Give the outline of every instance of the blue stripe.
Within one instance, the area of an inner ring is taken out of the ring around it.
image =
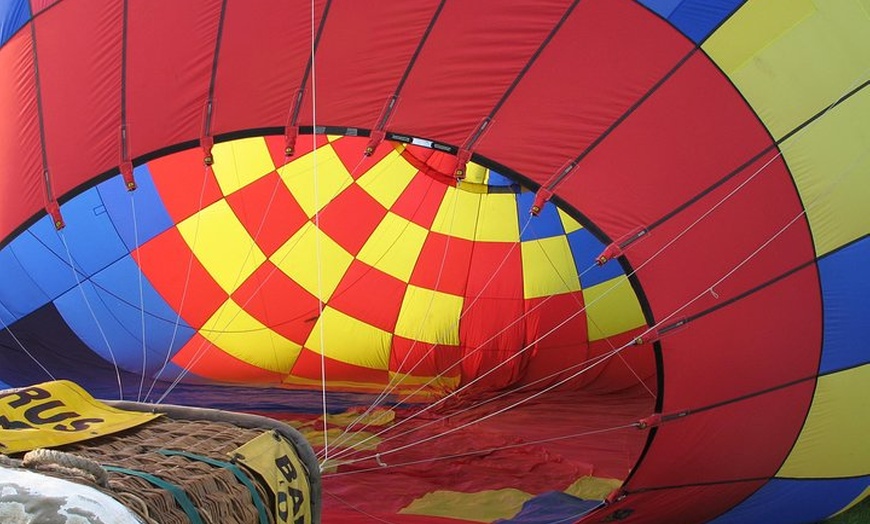
[[[568,239],[580,279],[581,288],[588,288],[624,274],[621,266],[616,260],[612,260],[602,266],[596,265],[596,260],[606,247],[586,229],[581,229],[568,234]]]
[[[134,169],[134,175],[138,188],[134,191],[128,191],[120,175],[100,184],[97,189],[109,218],[129,251],[135,250],[139,246],[171,227],[173,223],[158,193],[147,165],[142,165]],[[134,205],[136,213],[135,222],[133,215]]]
[[[772,522],[813,523],[823,521],[850,504],[870,485],[870,475],[858,478],[813,480],[773,479],[765,485],[748,499],[722,516],[714,520],[712,524],[737,524],[753,522]]]
[[[525,502],[521,510],[517,515],[510,519],[495,521],[499,524],[534,524],[550,522],[574,522],[584,515],[602,504],[600,501],[585,500],[562,492],[547,492]]]
[[[558,213],[556,206],[551,203],[547,203],[542,209],[537,217],[532,217],[530,222],[521,235],[521,241],[535,240],[557,236],[565,234],[564,227]],[[535,193],[525,191],[517,195],[518,216],[520,217],[520,223],[524,224],[529,214],[535,199]]]
[[[824,331],[823,348],[820,371],[825,373],[870,362],[870,354],[867,350],[867,342],[870,338],[870,275],[870,236],[864,239],[819,260],[818,264],[821,280],[824,309]]]
[[[637,0],[641,3],[667,20],[676,28],[697,44],[702,42],[727,18],[743,4],[746,0]]]
[[[56,299],[54,303],[66,322],[79,338],[103,358],[111,362],[113,357],[123,369],[140,374],[143,368],[142,317],[140,308],[139,269],[132,257],[128,256],[94,276],[91,281],[83,282],[81,289],[73,289]],[[142,279],[145,314],[145,341],[146,353],[144,365],[147,376],[160,370],[167,358],[167,350],[170,358],[193,336],[194,330],[181,319],[176,330],[176,314],[143,275]],[[160,378],[173,378],[165,373]],[[82,296],[83,289],[87,302]]]
[[[8,325],[14,322],[49,302],[49,298],[31,277],[29,272],[22,265],[16,255],[12,243],[0,251],[0,291],[0,319],[2,323]]]
[[[30,5],[28,0],[3,0],[0,4],[0,48],[4,45],[20,28],[24,26],[31,17]]]
[[[9,246],[22,267],[34,282],[42,291],[48,299],[53,299],[75,286],[75,279],[65,256],[62,244],[54,227],[51,217],[45,216],[12,242]]]

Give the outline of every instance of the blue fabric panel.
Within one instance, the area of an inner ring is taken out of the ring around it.
[[[529,224],[521,234],[521,241],[526,241],[552,237],[565,234],[564,228],[558,213],[556,206],[551,203],[547,203],[543,208],[537,217],[532,217]],[[522,192],[517,195],[517,200],[519,221],[521,228],[525,225],[535,198],[535,193],[531,192]]]
[[[112,365],[93,353],[69,328],[52,303],[48,304],[13,324],[9,330],[0,330],[0,380],[14,387],[27,386],[56,378],[70,380],[81,385],[97,398],[120,398],[116,375]],[[121,371],[121,379],[125,392],[138,389],[139,377]],[[125,393],[124,398],[136,398],[133,394]],[[28,352],[21,350],[22,345]]]
[[[621,265],[615,260],[611,260],[602,266],[598,266],[595,261],[606,247],[586,229],[581,229],[568,234],[568,239],[577,269],[580,274],[581,288],[588,288],[624,274]]]
[[[0,320],[7,325],[12,323],[49,302],[49,298],[31,277],[28,271],[22,266],[10,244],[0,251],[0,296]],[[30,236],[25,234],[20,236]]]
[[[110,219],[127,248],[130,252],[172,226],[173,222],[165,208],[155,186],[147,164],[134,169],[134,176],[138,189],[128,192],[120,174],[100,184],[97,189]],[[134,206],[136,214],[134,223],[133,211]],[[137,229],[138,231],[138,247],[136,241]]]
[[[813,523],[823,521],[851,503],[870,485],[870,475],[858,478],[805,480],[773,479],[744,502],[713,521],[713,524],[738,524],[756,522],[766,522]]]
[[[493,170],[490,170],[488,181],[488,186],[508,187],[514,185],[519,185],[515,181]]]
[[[703,42],[720,23],[731,15],[746,0],[684,0],[671,14],[668,18],[669,22],[697,44]]]
[[[823,350],[820,367],[820,372],[825,373],[870,362],[870,354],[867,350],[867,342],[870,338],[870,281],[867,274],[870,269],[870,236],[865,238],[819,260],[818,264],[822,288],[824,315],[824,329]]]
[[[0,2],[0,48],[4,44],[31,18],[31,14],[29,0],[4,0]]]
[[[12,386],[5,383],[6,382],[0,381],[0,390],[5,389],[11,388]]]
[[[586,500],[561,492],[552,491],[539,495],[525,502],[520,512],[514,518],[497,520],[497,524],[533,524],[553,522],[574,522],[587,513],[599,506],[603,502]]]
[[[193,336],[194,330],[180,319],[176,329],[176,314],[142,275],[145,316],[145,339],[146,353],[143,364],[142,323],[139,287],[139,269],[135,262],[128,256],[97,274],[89,281],[83,283],[81,289],[73,289],[55,300],[55,305],[74,333],[99,355],[111,363],[113,357],[121,368],[140,374],[144,366],[147,376],[155,373],[162,368],[169,352],[169,358]],[[87,303],[82,295],[82,289],[87,297]]]
[[[663,18],[667,19],[671,14],[684,0],[638,0],[639,2],[658,14]]]
[[[75,278],[69,266],[61,241],[50,217],[45,216],[14,240],[7,248],[11,249],[23,269],[27,271],[35,283],[47,297],[50,301],[75,286]]]

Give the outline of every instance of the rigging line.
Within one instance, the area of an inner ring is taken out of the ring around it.
[[[142,346],[142,370],[140,374],[140,380],[137,398],[138,403],[142,401],[142,393],[144,388],[145,376],[147,368],[147,356],[146,335],[145,312],[144,297],[143,274],[141,264],[137,264],[140,315]],[[138,223],[135,201],[135,196],[134,192],[130,192],[130,197],[135,249],[138,250],[140,246]]]
[[[6,322],[2,315],[0,315],[0,323],[2,323],[3,330],[7,332],[25,354],[51,378],[51,380],[57,380],[57,378],[42,364],[40,360],[33,355],[13,332],[10,327]],[[11,310],[0,301],[0,306],[12,315]]]
[[[322,272],[320,217],[319,203],[318,199],[319,193],[317,151],[317,135],[312,133],[312,157],[314,188],[315,220],[315,254],[317,269],[318,303],[318,315],[321,375],[321,396],[324,422],[323,433],[323,443],[324,461],[328,459],[329,444],[328,437],[328,426],[326,422],[328,413],[327,394],[326,360],[325,353],[326,344],[323,313]],[[315,62],[317,37],[315,19],[315,0],[311,0],[310,5],[311,40],[310,45],[311,69],[311,93],[312,127],[315,131],[317,127],[317,103],[316,66]]]
[[[408,466],[466,457],[525,447],[571,439],[587,437],[637,427],[637,421],[625,424],[602,429],[591,430],[577,433],[528,441],[483,449],[427,458],[375,467],[332,473],[325,473],[322,477],[339,477],[392,468],[404,467]],[[344,465],[340,463],[336,466]]]
[[[608,361],[613,354],[626,348],[634,344],[629,341],[618,349],[602,355],[593,363],[584,367],[575,373],[560,381],[544,389],[486,415],[472,420],[440,433],[435,434],[417,441],[413,442],[363,458],[346,460],[332,466],[338,466],[352,464],[395,453],[441,438],[509,411],[518,407],[545,394],[583,374],[602,363]]]
[[[595,356],[566,368],[556,371],[529,383],[510,390],[507,390],[495,396],[479,402],[476,402],[464,408],[428,421],[421,425],[383,439],[379,444],[380,445],[429,427],[433,425],[468,412],[527,389],[530,390],[539,384],[544,383],[571,371],[584,366],[589,366],[593,367],[602,361],[610,357],[605,354]],[[348,448],[345,454],[349,454],[353,455],[368,450],[364,449],[361,450]],[[355,444],[357,446],[365,442],[365,440]],[[337,453],[333,458],[335,459],[338,455]],[[392,429],[400,424],[396,424]]]
[[[113,350],[100,322],[93,309],[88,299],[83,286],[79,278],[72,255],[63,231],[61,230],[57,233],[61,239],[65,249],[72,272],[76,282],[76,286],[79,290],[87,308],[109,352],[116,376],[119,393],[119,399],[123,400],[123,391],[120,372]]]
[[[171,337],[170,342],[165,354],[164,361],[161,367],[152,379],[151,384],[145,396],[146,401],[151,395],[157,383],[169,364],[170,358],[177,339],[178,333],[180,326],[182,313],[190,286],[195,251],[198,243],[202,216],[200,212],[195,213],[194,228],[194,233],[192,243],[189,247],[188,259],[184,282]],[[203,166],[203,176],[199,194],[197,209],[202,210],[205,199],[205,195],[209,173],[209,167]],[[178,384],[173,382],[165,393],[156,403],[160,403],[165,395]],[[141,269],[141,261],[139,264]]]
[[[404,381],[402,370],[413,351],[419,341],[424,326],[421,322],[416,336],[401,362],[397,367],[396,375],[400,377],[394,384],[392,375],[381,392],[364,412],[359,415],[347,426],[343,430],[337,439],[335,445],[342,444],[351,438],[350,432],[355,426],[375,409]],[[452,235],[446,235],[446,240],[433,290],[438,291],[443,274]],[[456,212],[459,206],[458,187],[454,191],[450,224],[451,232],[455,222]],[[423,318],[428,318],[436,295],[431,294]],[[408,376],[431,352],[431,347],[430,352],[420,359],[416,365],[403,375]],[[359,431],[366,429],[371,423],[366,423]]]
[[[420,411],[392,426],[384,429],[357,443],[358,446],[389,431],[394,430],[408,421],[439,405],[449,399],[459,394],[512,360],[558,329],[584,311],[582,308],[548,332],[534,341],[487,372],[424,408]],[[553,296],[549,296],[519,317],[507,325],[498,332],[469,352],[457,361],[409,395],[409,399],[415,395],[469,358],[477,353],[481,348],[524,319],[538,308],[543,306]],[[619,284],[616,284],[595,300],[600,300]],[[345,454],[354,450],[338,451],[337,456]],[[583,274],[595,268],[594,264],[583,272]],[[556,374],[561,374],[563,370]],[[401,405],[403,401],[396,405]]]

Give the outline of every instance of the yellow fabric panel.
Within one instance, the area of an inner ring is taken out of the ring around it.
[[[576,481],[563,492],[587,500],[604,500],[616,489],[623,485],[623,481],[618,479],[589,476],[585,476],[580,478]]]
[[[416,168],[405,160],[398,151],[393,150],[358,179],[357,182],[360,187],[387,209],[390,209],[418,172]]]
[[[833,478],[866,475],[870,464],[870,446],[867,442],[870,429],[870,363],[859,367],[819,377],[815,393],[808,416],[797,442],[776,476],[789,478]]]
[[[867,0],[834,0],[823,2],[810,2],[806,0],[760,0],[749,2],[711,36],[702,47],[730,78],[759,115],[775,139],[779,139],[816,113],[822,110],[867,79],[870,55],[870,9]]]
[[[489,170],[481,165],[475,163],[469,162],[466,167],[465,178],[462,183],[468,183],[486,186],[488,180]]]
[[[582,225],[569,215],[561,209],[557,208],[559,216],[561,220],[565,233],[568,234],[578,230],[582,229]]]
[[[198,332],[217,348],[249,364],[278,373],[289,373],[301,350],[301,346],[283,337],[263,324],[244,310],[241,306],[229,298],[208,320]],[[202,347],[203,358],[208,358],[208,352],[216,350],[213,348]]]
[[[198,259],[218,284],[228,293],[232,293],[267,259],[224,199],[222,199],[192,216],[177,224],[179,232]]]
[[[367,368],[382,370],[388,370],[392,335],[389,333],[332,308],[326,306],[305,343],[305,347],[319,354],[323,352],[326,357],[345,363]],[[321,331],[323,331],[325,339],[321,341]]]
[[[830,111],[824,116],[784,143],[782,149],[803,202],[813,235],[817,254],[822,255],[869,233],[870,225],[868,218],[867,204],[870,200],[870,113],[870,89],[866,88]]]
[[[431,492],[415,500],[410,504],[398,512],[402,514],[420,515],[453,518],[478,522],[489,523],[501,519],[513,518],[522,508],[523,503],[532,498],[531,494],[511,488],[496,490],[490,490],[473,493],[458,492],[442,490]]]
[[[405,282],[409,279],[428,233],[426,229],[391,212],[388,212],[361,249],[358,255],[358,259],[380,270]]]
[[[580,290],[579,276],[566,235],[536,240],[521,242],[524,295],[526,299],[566,293]]]
[[[271,256],[270,260],[287,275],[313,295],[325,301],[332,295],[353,260],[353,256],[312,223],[308,222]]]
[[[463,297],[409,285],[404,297],[395,329],[397,335],[413,340],[434,344],[459,345],[459,320],[463,304]]]
[[[500,242],[520,242],[516,197],[511,193],[494,193],[481,195],[478,223],[475,233],[475,240],[479,241]]]
[[[352,184],[353,180],[346,168],[331,146],[325,145],[279,168],[278,172],[281,177],[309,218],[321,210],[343,190]]]
[[[215,144],[213,151],[215,162],[212,167],[216,179],[224,195],[228,195],[275,170],[275,166],[265,141],[262,137],[256,137]]]
[[[448,187],[430,230],[468,240],[474,240],[476,233],[479,210],[484,195],[465,191],[452,187]]]
[[[583,290],[589,337],[590,341],[606,338],[644,325],[645,321],[641,307],[633,290],[626,276],[621,276]]]

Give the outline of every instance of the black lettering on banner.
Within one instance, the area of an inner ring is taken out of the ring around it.
[[[4,415],[0,415],[0,429],[9,430],[34,429],[33,426],[20,421],[14,420],[10,420]]]
[[[54,431],[73,432],[83,431],[89,429],[92,424],[98,424],[106,421],[100,418],[83,418],[74,420],[66,425],[62,424],[58,424],[53,427]]]
[[[283,455],[275,460],[275,465],[284,477],[285,482],[280,482],[283,488],[277,495],[277,504],[278,516],[282,522],[288,522],[289,512],[289,502],[292,501],[293,508],[294,524],[303,524],[304,520],[304,516],[295,517],[301,512],[305,499],[303,492],[292,485],[298,477],[298,472],[287,455]]]
[[[27,409],[24,414],[26,420],[34,424],[44,424],[57,423],[72,418],[81,417],[77,412],[68,411],[45,417],[41,416],[43,412],[60,407],[65,407],[64,403],[57,400],[52,401],[37,405]]]
[[[27,404],[34,400],[43,400],[51,397],[51,393],[50,392],[41,388],[31,387],[2,395],[0,399],[8,397],[19,397],[15,400],[9,402],[9,406],[13,408],[18,408]]]

